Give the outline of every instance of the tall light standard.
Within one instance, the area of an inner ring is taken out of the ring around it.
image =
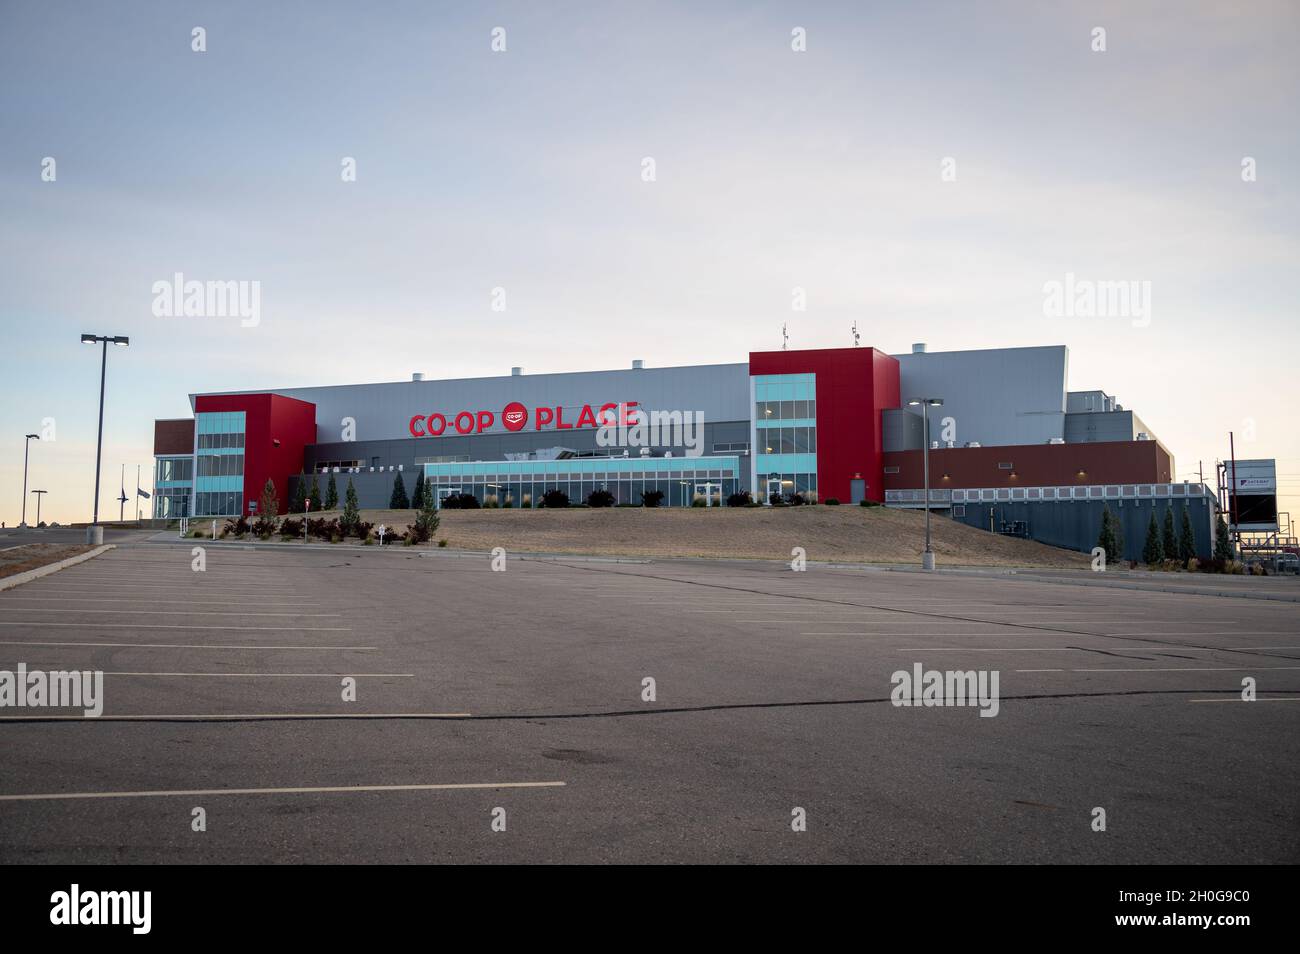
[[[103,529],[98,523],[98,514],[100,482],[104,397],[105,389],[107,344],[112,343],[116,346],[129,347],[129,336],[99,336],[92,334],[82,334],[80,339],[83,344],[93,345],[100,342],[103,347],[101,366],[101,383],[95,478],[95,492],[92,524],[87,529],[87,544],[101,544],[103,540]]]
[[[47,490],[34,490],[30,492],[34,495],[37,495],[37,526],[39,527],[41,522],[40,519],[40,514],[42,495],[46,494]]]
[[[30,440],[34,439],[41,440],[38,434],[26,434],[25,439],[24,468],[23,497],[21,527],[26,527],[25,514],[27,491],[28,467],[28,456],[30,444]]]
[[[925,549],[923,553],[923,570],[934,570],[935,560],[931,545],[930,485],[929,478],[929,457],[930,443],[928,420],[928,408],[932,406],[938,407],[943,405],[943,400],[939,398],[910,399],[909,406],[921,406],[923,410],[923,455],[925,526]]]

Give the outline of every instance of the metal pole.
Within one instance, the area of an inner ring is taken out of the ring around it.
[[[102,445],[102,434],[106,370],[107,338],[102,340],[101,383],[96,461],[95,484],[95,493],[92,526],[98,525],[98,512],[100,489],[100,476]]]
[[[25,437],[24,467],[23,494],[22,501],[22,518],[19,526],[26,526],[25,517],[26,498],[27,494],[28,468],[28,459],[30,444],[30,437]]]
[[[926,489],[926,554],[922,559],[922,567],[929,569],[935,568],[935,560],[930,545],[930,403],[920,405],[920,419],[926,445],[922,449]]]
[[[1236,532],[1238,541],[1240,540],[1239,517],[1237,503],[1238,490],[1235,466],[1235,451],[1234,434],[1230,432],[1231,479],[1230,496],[1232,522]]]

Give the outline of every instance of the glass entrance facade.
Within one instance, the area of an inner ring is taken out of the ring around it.
[[[558,489],[567,494],[572,504],[584,503],[591,492],[600,488],[611,493],[618,504],[641,504],[641,493],[656,490],[663,493],[662,506],[690,506],[697,495],[718,505],[739,488],[740,464],[737,456],[706,456],[698,457],[573,458],[552,460],[449,462],[424,464],[424,476],[444,497],[449,493],[470,493],[481,503],[495,502],[504,507],[538,506],[547,490]]]
[[[176,519],[189,516],[190,500],[193,489],[193,458],[189,456],[156,457],[153,504],[155,519]]]
[[[235,516],[242,513],[246,421],[244,411],[196,413],[195,486],[194,514],[202,516]]]
[[[765,488],[769,497],[779,485],[781,495],[787,497],[795,493],[816,499],[817,485],[816,377],[814,373],[754,376],[755,405],[754,416],[756,439],[755,451],[756,487]]]

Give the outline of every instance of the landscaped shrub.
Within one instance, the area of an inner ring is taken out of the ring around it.
[[[837,498],[831,497],[825,501],[825,505],[830,506],[836,506],[840,505],[840,501]]]
[[[753,501],[751,495],[748,491],[739,491],[729,495],[726,502],[728,507],[740,507],[749,506]]]
[[[354,525],[352,529],[353,535],[364,541],[368,539],[373,531],[374,525],[372,522],[367,522],[359,520]]]
[[[803,494],[797,493],[788,494],[787,501],[791,506],[797,506],[805,504],[807,501]]]
[[[776,507],[781,507],[786,506],[786,499],[778,492],[769,494],[769,505]]]
[[[864,499],[859,502],[859,506],[864,507],[872,507],[881,506],[877,502],[866,499]]]
[[[659,490],[643,491],[641,495],[642,506],[647,507],[659,507],[664,497],[664,492]]]
[[[443,539],[439,539],[438,544],[437,544],[439,548],[445,548],[448,546],[448,542],[446,538],[441,538]]]
[[[303,521],[295,518],[286,518],[281,524],[279,530],[280,535],[285,538],[295,538],[303,536]]]
[[[442,501],[441,506],[445,509],[480,509],[480,505],[476,495],[469,493],[462,493],[458,494],[452,494],[448,496]]]
[[[250,525],[245,517],[242,515],[235,519],[228,519],[219,534],[223,538],[232,534],[238,538],[245,536],[250,530]]]
[[[692,499],[691,506],[693,508],[703,508],[708,506],[706,499],[701,496],[697,496]]]
[[[558,508],[566,508],[570,506],[570,501],[569,496],[565,492],[558,489],[552,489],[545,492],[542,497],[542,506],[549,509]]]
[[[596,489],[589,494],[586,501],[589,506],[593,508],[605,508],[613,506],[616,500],[613,494],[607,490],[601,489]]]

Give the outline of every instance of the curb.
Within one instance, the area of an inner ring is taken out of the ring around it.
[[[0,592],[51,574],[65,568],[84,562],[95,557],[108,550],[115,548],[117,544],[105,544],[97,547],[93,550],[50,564],[4,578],[0,578]]]

